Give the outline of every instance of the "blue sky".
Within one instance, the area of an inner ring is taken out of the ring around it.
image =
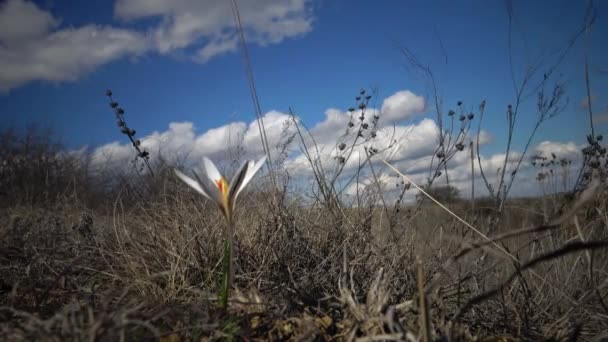
[[[0,5],[0,54],[0,111],[3,125],[20,127],[33,122],[51,126],[70,148],[86,145],[96,147],[115,141],[123,142],[104,94],[109,87],[126,112],[126,121],[143,136],[167,131],[170,123],[192,122],[196,136],[233,122],[251,123],[254,117],[241,54],[237,47],[230,7],[223,1],[163,1],[127,0],[86,2],[78,1],[40,1],[8,0]],[[247,33],[250,54],[263,112],[274,111],[285,113],[291,107],[310,128],[322,123],[329,108],[344,110],[353,105],[355,96],[360,88],[378,87],[378,109],[387,97],[405,89],[425,98],[432,94],[425,79],[408,68],[399,47],[407,47],[433,69],[446,112],[460,99],[475,112],[480,100],[487,100],[486,120],[483,127],[493,138],[482,150],[489,155],[499,153],[504,143],[506,130],[505,107],[515,99],[510,73],[507,45],[508,26],[506,1],[308,1],[240,0],[241,15]],[[539,56],[563,47],[584,22],[584,1],[513,1],[512,57],[515,77],[520,80],[527,66]],[[569,104],[560,115],[542,127],[534,143],[545,141],[582,144],[588,131],[588,115],[580,106],[585,96],[583,66],[584,40],[579,38],[550,80],[564,83]],[[608,5],[596,0],[597,18],[590,35],[590,68],[593,108],[597,116],[597,131],[605,132],[608,115],[608,49],[605,43],[608,36]],[[516,136],[517,143],[525,139],[534,121],[535,96],[522,105]],[[395,123],[416,125],[426,118],[434,118],[429,104],[418,115],[404,115]],[[545,70],[542,66],[534,81],[538,81]],[[549,56],[544,66],[550,65],[555,59]]]

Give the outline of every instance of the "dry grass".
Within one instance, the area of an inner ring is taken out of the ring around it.
[[[108,187],[104,179],[85,175],[79,163],[62,164],[43,153],[29,158],[36,167],[54,171],[43,181],[23,163],[6,175],[17,178],[0,186],[4,194],[0,214],[0,340],[284,340],[407,341],[430,340],[599,340],[608,333],[607,200],[604,185],[595,185],[595,193],[582,200],[558,199],[552,212],[563,213],[557,224],[546,224],[546,203],[540,199],[509,200],[499,217],[479,198],[473,214],[467,201],[452,202],[451,210],[494,240],[491,244],[432,202],[389,208],[370,204],[378,201],[373,192],[362,191],[358,207],[336,206],[334,198],[310,207],[285,190],[275,192],[267,179],[260,180],[258,188],[244,196],[236,215],[236,283],[228,311],[220,309],[217,296],[220,284],[223,222],[218,211],[172,176],[169,168],[157,167],[155,178],[124,178]]]
[[[499,285],[519,267],[492,248],[475,250],[453,263],[447,263],[467,242],[480,241],[466,227],[433,206],[402,208],[391,231],[387,232],[385,211],[372,207],[334,211],[322,207],[313,209],[285,201],[276,203],[261,198],[281,198],[258,192],[246,200],[237,217],[237,291],[228,312],[219,310],[216,296],[220,274],[222,220],[200,198],[167,177],[162,192],[141,202],[116,197],[111,207],[96,210],[78,209],[69,203],[56,202],[51,209],[34,206],[8,206],[2,209],[0,332],[4,339],[167,339],[216,339],[370,340],[415,340],[423,336],[420,326],[420,278],[427,307],[429,339],[472,340],[476,336],[506,336],[534,340],[545,338],[568,339],[574,336],[590,340],[607,331],[608,315],[602,302],[607,293],[606,249],[576,251],[534,266],[542,281],[523,271],[497,293],[474,305],[456,320],[454,315],[472,298]],[[503,246],[523,262],[575,241],[606,241],[606,198],[602,193],[577,213],[578,231],[572,219],[558,229],[514,237],[505,241]],[[540,218],[515,208],[507,211],[499,232],[530,225]],[[468,216],[462,207],[462,215],[481,226],[486,218]],[[440,282],[432,282],[440,274]]]

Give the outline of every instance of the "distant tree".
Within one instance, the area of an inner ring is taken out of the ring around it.
[[[454,186],[448,185],[443,185],[441,186],[435,186],[424,188],[425,192],[426,192],[438,201],[443,203],[447,202],[451,202],[460,199],[460,190]],[[417,196],[417,200],[422,203],[430,200],[424,195],[425,194],[420,193]]]

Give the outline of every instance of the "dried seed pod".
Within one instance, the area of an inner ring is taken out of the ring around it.
[[[352,107],[347,110],[350,112],[354,112],[355,110],[356,109]]]
[[[474,114],[473,113],[469,113],[467,117],[469,120],[473,120],[474,116]]]
[[[369,126],[368,123],[363,123],[362,126],[363,129],[368,129]]]
[[[111,95],[112,97],[112,93],[111,90],[107,89],[109,90],[106,90],[106,96],[110,97]]]
[[[342,143],[338,146],[339,150],[344,150],[346,146],[346,144],[344,143]]]
[[[365,107],[367,106],[363,103],[359,104],[358,108],[361,109],[367,108]]]
[[[448,115],[448,116],[452,116],[455,115],[455,111],[451,110],[449,110]]]
[[[118,107],[118,103],[113,101],[110,103],[111,108],[115,108]]]

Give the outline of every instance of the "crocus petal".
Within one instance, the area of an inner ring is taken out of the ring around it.
[[[230,186],[228,194],[228,200],[231,207],[234,207],[235,200],[238,193],[238,190],[245,179],[247,175],[247,171],[251,166],[249,162],[245,161],[240,167],[233,177],[230,182]]]
[[[253,178],[263,165],[266,159],[266,156],[260,159],[255,165],[253,161],[249,161],[249,165],[247,168],[247,173],[236,193],[234,196],[234,200],[236,200],[236,198],[240,193]]]
[[[200,185],[205,192],[209,195],[208,198],[209,198],[222,208],[223,208],[223,195],[221,194],[219,189],[214,181],[206,175],[200,178],[196,173],[194,173]]]
[[[174,169],[175,174],[183,181],[189,186],[204,196],[209,199],[211,199],[209,195],[205,192],[199,183],[195,180],[187,176],[181,172],[177,169]]]
[[[222,178],[221,174],[220,173],[213,162],[209,159],[206,157],[204,157],[203,160],[204,169],[207,176],[213,183],[213,184],[217,184],[215,183]]]

